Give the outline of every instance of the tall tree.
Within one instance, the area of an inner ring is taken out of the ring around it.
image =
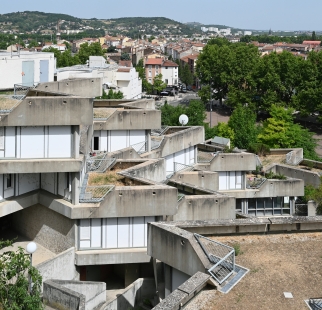
[[[254,112],[250,108],[244,107],[240,104],[238,104],[231,116],[228,122],[229,127],[234,131],[234,136],[233,145],[241,149],[248,149],[249,145],[256,142],[257,139],[258,129],[256,125],[256,116]]]
[[[314,41],[316,40],[316,34],[314,30],[312,33],[311,40]]]
[[[162,74],[159,74],[155,76],[153,82],[153,89],[159,93],[164,89],[166,88],[167,84],[163,82],[162,78]]]
[[[81,64],[85,64],[91,55],[92,56],[104,56],[104,52],[99,42],[95,42],[91,44],[90,44],[86,42],[81,45],[78,53],[78,57],[79,57]]]
[[[187,85],[192,85],[193,83],[193,74],[191,72],[188,64],[184,64],[186,65],[184,66],[182,71],[183,71],[180,78],[183,83]]]

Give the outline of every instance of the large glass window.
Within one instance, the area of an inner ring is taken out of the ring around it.
[[[275,197],[273,198],[260,198],[254,199],[254,198],[246,200],[247,207],[246,209],[246,213],[251,215],[258,216],[268,216],[277,215],[290,214],[290,204],[289,197]],[[238,205],[236,200],[236,210],[240,210],[240,205]]]

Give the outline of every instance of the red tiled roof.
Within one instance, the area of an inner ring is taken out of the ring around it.
[[[178,67],[178,64],[172,61],[168,60],[167,60],[163,62],[162,66],[167,67]]]
[[[163,59],[159,58],[150,58],[146,60],[145,65],[162,65]]]
[[[303,44],[318,45],[322,44],[321,43],[321,41],[310,41],[306,40],[308,41],[303,41]]]

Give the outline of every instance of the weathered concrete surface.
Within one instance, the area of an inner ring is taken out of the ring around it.
[[[92,125],[93,121],[92,105],[93,99],[86,97],[81,98],[75,97],[60,97],[57,96],[53,97],[26,97],[10,114],[1,116],[0,121],[0,126],[44,126],[67,125]]]
[[[151,261],[151,257],[147,255],[147,248],[126,248],[123,249],[99,250],[77,251],[75,257],[75,264],[79,266],[94,265],[122,264],[147,263]]]
[[[165,164],[165,160],[163,159],[151,160],[153,159],[147,160],[141,160],[142,161],[138,161],[138,165],[132,167],[127,169],[122,170],[122,173],[125,173],[134,177],[142,178],[150,180],[156,182],[160,182],[166,179]],[[117,167],[119,163],[123,163],[125,161],[118,160],[117,161],[113,167]],[[130,162],[134,162],[136,161],[132,161]],[[143,163],[141,162],[144,161]]]
[[[102,83],[101,78],[81,78],[77,79],[62,80],[58,82],[54,82],[42,83],[37,86],[36,90],[40,90],[68,94],[83,97],[87,97],[94,98],[102,95]]]
[[[288,177],[293,178],[300,179],[304,181],[305,186],[310,184],[314,186],[314,187],[318,187],[321,183],[319,174],[318,173],[302,169],[296,168],[298,167],[291,167],[286,165],[278,164],[274,167],[275,172],[279,174],[282,174]],[[298,194],[294,196],[303,196]]]
[[[96,218],[123,217],[166,215],[174,215],[176,211],[177,199],[177,189],[164,185],[157,185],[145,186],[118,186],[105,197],[104,201],[101,202],[99,208],[94,211],[91,217]]]
[[[42,277],[42,281],[44,282],[53,278],[61,280],[79,280],[79,275],[76,269],[75,264],[75,248],[73,247],[44,262],[41,263],[36,266]]]
[[[234,190],[226,191],[226,190],[218,192],[233,196],[236,198],[255,198],[276,197],[282,197],[286,195],[292,197],[300,196],[304,196],[304,181],[300,179],[289,179],[285,180],[267,179],[259,189]]]
[[[59,309],[78,310],[90,310],[97,309],[105,303],[106,299],[106,284],[101,282],[91,282],[71,281],[53,280],[49,280],[44,283],[44,291],[43,295],[45,304],[55,307]]]
[[[210,277],[211,276],[201,272],[198,272],[195,274],[180,286],[167,297],[160,302],[157,306],[152,309],[155,310],[176,310],[181,309],[186,304],[197,294],[204,288],[205,288]]]
[[[173,221],[192,220],[199,220],[222,219],[233,219],[236,217],[235,204],[235,198],[230,196],[214,195],[198,195],[194,196],[186,196],[179,202],[178,207],[177,213],[173,217]]]
[[[94,130],[140,130],[144,129],[146,130],[155,129],[159,129],[161,126],[161,111],[157,110],[117,110],[105,121],[94,121]]]
[[[245,153],[219,153],[218,155],[214,157],[210,163],[210,167],[209,170],[218,172],[223,171],[252,171],[256,169],[256,156],[255,154]]]
[[[139,154],[131,147],[127,147],[129,148],[124,148],[124,149],[112,152],[108,152],[107,155],[108,158],[125,159],[139,159],[141,158]]]
[[[95,99],[94,102],[94,107],[97,108],[105,108],[118,107],[122,108],[122,107],[130,109],[150,109],[154,110],[155,108],[155,101],[152,99],[141,99],[137,100],[129,99]]]
[[[15,173],[42,173],[73,172],[78,172],[82,169],[84,160],[84,156],[80,154],[80,157],[76,159],[73,158],[69,159],[50,159],[52,158],[44,159],[20,159],[0,160],[0,174]]]
[[[139,301],[141,301],[146,298],[150,298],[154,296],[156,292],[155,283],[154,279],[144,278],[140,278],[124,289],[123,293],[118,295],[115,299],[106,303],[101,309],[104,310],[114,310],[131,309],[137,305]]]
[[[39,204],[34,205],[29,207],[18,212],[16,212],[11,215],[12,219],[12,227],[21,234],[48,248],[53,252],[57,254],[70,248],[75,246],[75,229],[76,225],[75,221],[61,215]]]
[[[218,191],[219,185],[219,176],[217,172],[205,171],[181,171],[183,172],[176,173],[171,179],[171,180],[175,180],[195,185],[202,188],[207,189],[214,191]]]
[[[192,275],[199,271],[204,272],[211,268],[211,264],[192,233],[174,226],[163,223],[162,224],[156,223],[148,223],[148,255],[161,261],[166,264],[183,272],[188,275]]]

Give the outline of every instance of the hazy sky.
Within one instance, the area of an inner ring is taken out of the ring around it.
[[[210,0],[163,0],[159,1],[153,0],[70,0],[33,0],[25,1],[21,0],[11,1],[7,1],[1,0],[0,13],[7,13],[26,10],[68,14],[76,17],[85,18],[91,18],[95,17],[104,19],[122,17],[135,17],[139,16],[148,17],[160,16],[170,18],[182,22],[194,21],[206,24],[221,24],[238,28],[249,29],[261,29],[266,30],[270,28],[274,30],[322,30],[321,20],[322,4],[322,0]]]

